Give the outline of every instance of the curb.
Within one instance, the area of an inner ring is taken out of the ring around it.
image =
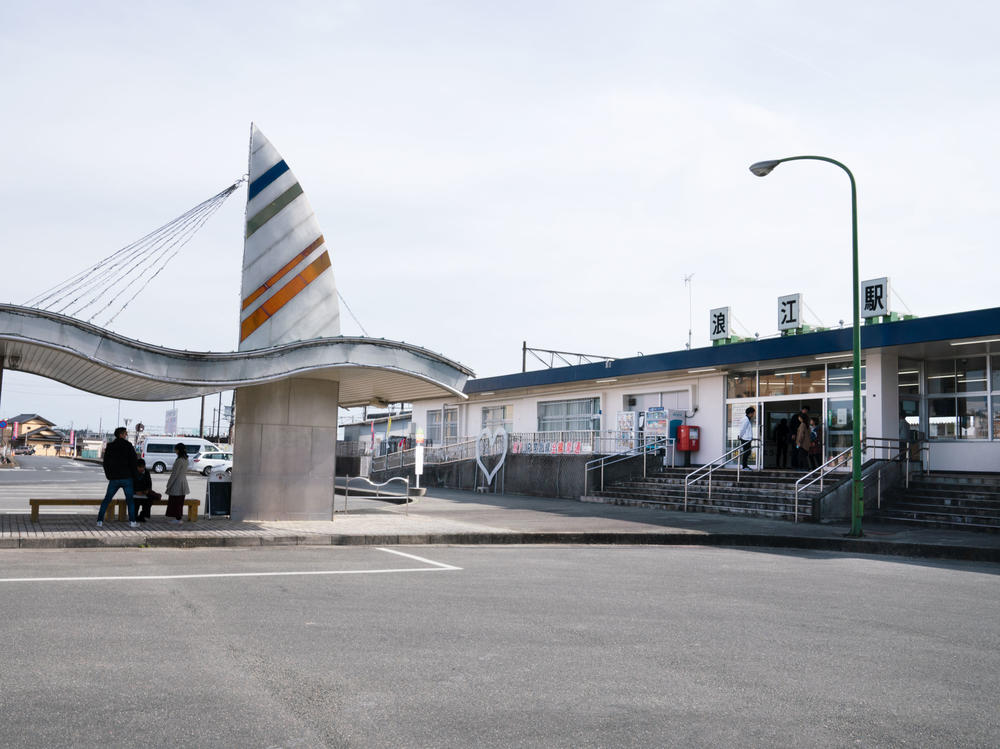
[[[463,533],[356,535],[220,536],[162,536],[59,538],[36,538],[8,539],[0,548],[26,549],[91,548],[189,548],[307,546],[491,545],[496,546],[525,545],[605,545],[704,546],[785,549],[823,551],[842,553],[1000,563],[1000,549],[992,548],[845,538],[820,538],[793,536],[771,536],[731,533],[677,532],[650,533],[633,532],[513,532],[509,533]]]

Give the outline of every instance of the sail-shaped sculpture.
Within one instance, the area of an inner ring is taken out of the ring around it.
[[[472,371],[435,353],[402,342],[340,335],[338,296],[329,255],[315,217],[299,183],[283,159],[256,127],[252,127],[238,352],[197,352],[168,349],[137,341],[65,315],[29,307],[0,304],[0,384],[4,368],[38,374],[96,394],[135,400],[177,400],[235,388],[233,518],[260,520],[319,520],[332,518],[339,408],[373,403],[404,402],[433,397],[464,399],[463,386]]]
[[[242,276],[239,351],[259,349],[295,341],[340,335],[339,306],[331,261],[317,219],[297,179],[283,158],[256,126],[252,125],[251,130],[246,222]]]

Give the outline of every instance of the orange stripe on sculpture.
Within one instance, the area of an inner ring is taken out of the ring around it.
[[[288,282],[241,323],[241,343],[290,301],[310,283],[314,280],[324,271],[332,265],[328,254],[325,250],[321,255]]]
[[[270,288],[272,287],[293,268],[324,242],[322,235],[299,253],[291,260],[253,292],[243,301],[241,310],[245,310],[250,305]]]

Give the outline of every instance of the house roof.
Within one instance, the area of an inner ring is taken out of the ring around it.
[[[23,423],[31,421],[41,421],[50,426],[54,426],[55,423],[44,418],[37,414],[30,414],[25,413],[6,419],[9,423]]]

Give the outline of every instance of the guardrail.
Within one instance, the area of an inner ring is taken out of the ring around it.
[[[742,463],[739,459],[744,448],[751,451],[757,448],[755,463],[755,469],[759,471],[763,451],[759,449],[763,442],[758,438],[753,438],[748,445],[739,444],[709,463],[703,465],[688,474],[685,480],[684,499],[684,511],[687,511],[689,486],[707,477],[708,481],[708,499],[711,500],[712,482],[712,476],[715,471],[726,466],[734,460],[736,461],[737,483],[739,483],[741,477]]]
[[[654,452],[660,448],[669,449],[671,457],[671,467],[675,466],[675,453],[676,439],[663,436],[643,438],[642,444],[627,450],[593,459],[585,464],[585,474],[584,495],[587,494],[589,475],[590,471],[600,469],[600,490],[603,491],[604,485],[604,466],[627,460],[641,454],[643,458],[643,478],[647,476],[647,458],[650,452]]]

